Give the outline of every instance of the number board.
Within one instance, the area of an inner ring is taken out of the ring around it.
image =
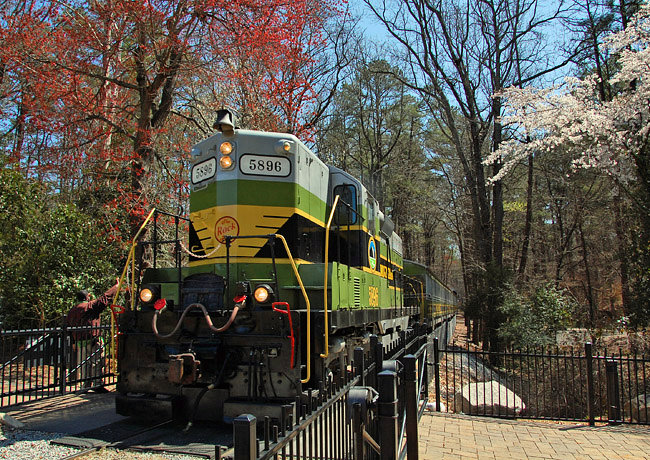
[[[192,184],[196,184],[211,178],[215,176],[216,170],[216,158],[212,157],[205,161],[196,164],[192,167],[191,178]]]
[[[243,154],[240,159],[239,164],[240,171],[244,174],[249,175],[255,175],[281,177],[288,177],[291,173],[291,162],[288,158],[276,156],[272,156],[248,154]]]

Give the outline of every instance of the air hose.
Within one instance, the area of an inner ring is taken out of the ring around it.
[[[201,303],[194,303],[188,306],[183,312],[174,329],[168,334],[160,334],[157,328],[157,321],[159,316],[164,308],[156,311],[152,320],[152,329],[155,335],[160,339],[166,339],[172,337],[177,332],[181,325],[186,314],[193,308],[200,308],[203,312],[206,322],[211,330],[218,333],[226,331],[231,326],[235,319],[240,308],[243,308],[246,299],[244,298],[241,302],[236,303],[227,322],[222,326],[218,328],[215,328],[207,310]]]
[[[227,365],[232,353],[233,352],[229,351],[226,356],[224,360],[221,368],[217,377],[214,382],[207,386],[202,389],[196,398],[192,409],[190,417],[186,426],[183,430],[184,434],[188,432],[192,426],[198,410],[200,402],[207,392],[217,387],[217,386],[221,381]]]

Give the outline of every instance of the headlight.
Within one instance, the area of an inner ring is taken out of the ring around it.
[[[139,293],[139,297],[142,303],[147,304],[154,302],[160,298],[160,286],[152,284],[145,284]]]
[[[222,169],[226,170],[232,168],[233,164],[233,159],[229,156],[224,156],[220,158],[220,165]]]
[[[144,303],[150,303],[154,296],[153,291],[147,288],[145,288],[140,291],[140,300]]]
[[[275,149],[276,153],[281,154],[286,154],[291,152],[293,142],[288,140],[280,140],[275,144]]]
[[[229,142],[223,142],[220,146],[220,151],[222,155],[229,155],[232,153],[233,149],[233,145]]]
[[[268,285],[264,284],[265,285],[260,285],[255,288],[254,295],[256,302],[262,304],[270,302],[272,300],[273,292],[272,288]]]

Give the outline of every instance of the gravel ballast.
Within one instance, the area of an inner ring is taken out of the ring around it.
[[[51,445],[49,441],[63,436],[63,434],[14,429],[10,429],[3,427],[0,436],[0,458],[5,459],[19,460],[42,459],[56,459],[63,458],[79,451],[77,449],[63,446]]]
[[[64,458],[80,452],[80,449],[53,444],[49,441],[66,436],[59,433],[51,433],[2,427],[0,435],[0,459],[22,460],[43,459],[51,460]],[[102,459],[129,460],[195,460],[199,457],[175,454],[142,453],[138,452],[122,451],[111,449],[103,449],[83,458],[94,460]]]

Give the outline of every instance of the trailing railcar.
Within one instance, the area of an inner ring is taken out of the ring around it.
[[[389,218],[382,213],[377,202],[359,180],[335,167],[326,165],[293,135],[235,129],[230,112],[219,112],[218,133],[194,146],[192,153],[188,246],[173,240],[177,252],[181,246],[190,255],[187,265],[161,268],[155,263],[143,272],[137,307],[120,315],[118,406],[119,414],[226,420],[245,413],[279,418],[282,406],[346,371],[353,348],[366,345],[370,334],[376,334],[388,345],[414,322],[430,322],[433,314],[425,306],[423,293],[410,292],[421,300],[405,302],[405,290],[412,289],[416,279],[409,281],[403,274],[402,242]],[[155,239],[142,245],[156,250],[164,243]]]
[[[403,272],[409,280],[405,283],[409,286],[405,291],[405,302],[414,301],[420,303],[423,309],[423,316],[427,318],[436,319],[455,313],[458,307],[458,297],[457,293],[442,282],[422,264],[405,259]]]

